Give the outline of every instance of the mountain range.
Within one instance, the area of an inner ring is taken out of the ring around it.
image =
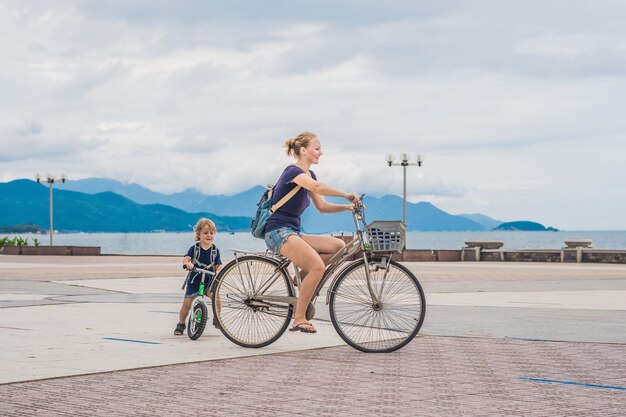
[[[257,201],[266,188],[257,186],[243,192],[231,196],[223,195],[206,195],[195,189],[188,189],[172,194],[165,194],[153,191],[135,183],[124,183],[113,180],[100,178],[90,178],[80,180],[68,181],[54,185],[55,189],[71,190],[89,194],[104,192],[112,192],[123,196],[139,204],[162,204],[178,208],[187,212],[198,212],[207,211],[222,216],[245,216],[250,217],[255,214]]]
[[[59,188],[89,193],[112,191],[138,203],[147,204],[166,204],[190,212],[206,211],[223,216],[242,216],[253,217],[258,200],[265,188],[260,185],[234,195],[206,195],[194,189],[188,189],[174,194],[162,194],[133,183],[127,184],[108,179],[91,178],[59,184]],[[407,202],[407,230],[430,231],[468,231],[491,230],[502,222],[480,214],[452,215],[427,202],[413,203]],[[347,212],[331,215],[320,214],[316,209],[308,209],[303,215],[302,220],[303,230],[310,233],[324,233],[336,231],[353,231],[353,217]],[[402,219],[402,197],[388,195],[380,197],[365,197],[367,220],[395,220]],[[345,203],[344,199],[334,198],[326,198],[331,202]]]
[[[249,227],[250,219],[242,216],[233,217],[219,216],[209,212],[189,213],[177,208],[160,204],[139,204],[121,195],[109,191],[92,194],[66,190],[55,189],[53,193],[54,229],[62,231],[106,232],[143,232],[159,230],[168,231],[177,231],[190,230],[199,217],[210,217],[220,230],[229,231],[245,230]],[[0,225],[15,225],[29,223],[34,223],[45,229],[49,229],[49,193],[48,186],[28,180],[16,180],[8,183],[0,183]]]
[[[199,217],[204,216],[213,219],[221,231],[248,231],[251,218],[256,210],[256,204],[265,187],[258,186],[234,195],[206,195],[194,189],[189,189],[173,194],[164,194],[153,191],[137,184],[129,184],[107,179],[93,178],[54,184],[54,228],[62,231],[109,232],[172,231],[189,230]],[[26,180],[16,180],[8,183],[0,183],[0,226],[28,223],[35,223],[45,229],[49,226],[48,185]],[[428,231],[471,231],[490,230],[503,223],[481,214],[452,215],[427,202],[413,203],[407,202],[407,230]],[[353,221],[349,212],[330,215],[322,215],[314,209],[308,209],[302,217],[303,231],[310,233],[323,233],[354,230]],[[367,220],[402,220],[402,197],[387,195],[380,197],[365,197]],[[326,198],[330,201],[345,202],[340,199]]]

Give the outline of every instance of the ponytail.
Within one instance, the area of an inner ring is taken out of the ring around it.
[[[285,147],[287,156],[300,157],[300,149],[304,147],[305,148],[307,147],[312,139],[318,137],[313,133],[304,131],[294,138],[287,139],[284,146]]]

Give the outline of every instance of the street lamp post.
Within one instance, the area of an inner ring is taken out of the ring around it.
[[[401,161],[402,162],[394,163],[396,157],[392,154],[388,154],[386,157],[386,160],[389,167],[396,166],[403,166],[403,221],[406,226],[406,213],[407,191],[407,179],[406,168],[409,166],[415,166],[422,167],[422,156],[418,154],[416,157],[416,162],[409,162],[410,157],[408,153],[404,153],[400,155]]]
[[[56,179],[52,174],[48,174],[44,180],[39,174],[36,174],[36,180],[38,184],[43,181],[48,182],[49,186],[49,203],[50,225],[49,229],[50,239],[50,246],[54,245],[53,244],[53,230],[54,232],[53,223],[53,183],[60,181],[63,183],[66,181],[66,177],[63,173],[60,179]]]

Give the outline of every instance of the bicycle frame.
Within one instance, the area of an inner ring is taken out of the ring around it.
[[[233,249],[240,276],[247,276],[253,293],[252,298],[263,302],[277,302],[289,304],[295,307],[297,303],[297,293],[295,287],[301,287],[301,278],[297,267],[294,263],[295,273],[293,277],[289,272],[288,267],[292,262],[286,257],[272,253],[268,250],[264,252],[253,252],[237,249]],[[322,288],[344,263],[361,250],[366,266],[372,255],[369,245],[364,236],[365,221],[363,213],[365,208],[359,200],[353,212],[352,211],[356,235],[354,239],[334,255],[331,258],[326,266],[324,273],[313,294],[311,301],[313,305]],[[238,254],[260,256],[276,264],[273,274],[260,288],[255,288],[251,278],[251,271],[244,275],[238,260]],[[278,278],[282,269],[290,279],[290,284],[295,297],[265,295],[264,291],[271,287]],[[378,297],[371,284],[369,269],[365,269],[368,289],[374,305],[379,302]],[[334,285],[330,284],[326,298],[326,305],[329,301],[330,289]],[[389,269],[389,263],[383,261],[383,265],[387,273]],[[341,275],[336,273],[335,279]]]
[[[190,272],[194,272],[202,274],[202,278],[200,284],[197,296],[203,297],[207,294],[206,293],[211,291],[210,287],[207,292],[206,289],[206,285],[207,275],[215,276],[215,272],[207,270],[196,267],[194,267]],[[215,281],[215,279],[212,284],[212,286]]]

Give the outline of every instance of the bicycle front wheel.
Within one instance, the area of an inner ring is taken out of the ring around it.
[[[204,302],[198,299],[195,299],[192,305],[190,314],[188,320],[188,324],[187,329],[188,335],[191,340],[197,340],[202,334],[205,328],[208,318],[208,310]]]
[[[409,343],[419,332],[425,316],[425,297],[419,281],[407,268],[394,261],[389,261],[388,269],[379,260],[369,259],[367,264],[362,260],[351,265],[337,278],[331,290],[330,299],[330,313],[332,322],[337,332],[346,343],[362,352],[389,352],[397,350]],[[367,283],[366,267],[369,271],[371,290],[378,300],[374,301]]]
[[[229,340],[243,347],[256,348],[266,346],[274,342],[284,333],[288,326],[293,312],[293,307],[289,302],[288,297],[293,297],[293,288],[284,269],[278,268],[278,263],[270,259],[259,256],[247,255],[238,258],[227,264],[219,274],[213,287],[213,310],[221,331]]]

